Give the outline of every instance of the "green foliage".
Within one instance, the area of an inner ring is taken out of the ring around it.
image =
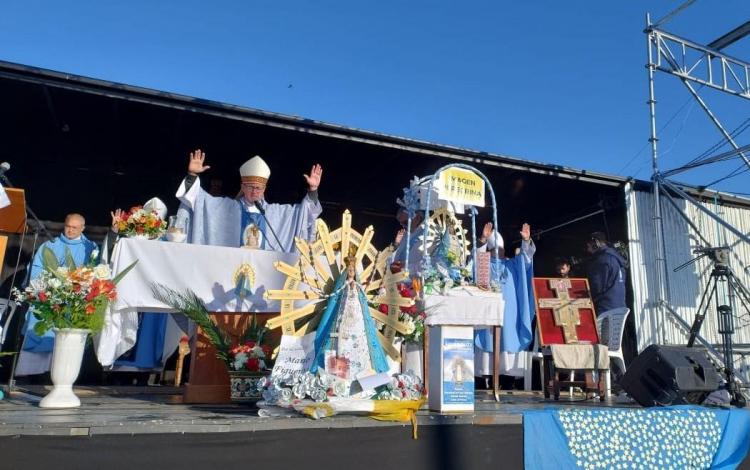
[[[227,334],[218,327],[211,319],[208,311],[200,298],[192,291],[188,289],[184,292],[180,292],[158,283],[153,283],[151,287],[153,295],[156,299],[183,314],[198,325],[202,329],[204,334],[215,349],[217,358],[226,364],[227,368],[231,369],[230,352],[231,342]]]

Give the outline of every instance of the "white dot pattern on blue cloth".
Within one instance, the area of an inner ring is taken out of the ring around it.
[[[558,416],[568,442],[568,447],[578,467],[588,469],[704,469],[710,467],[721,438],[721,426],[712,411],[691,409],[679,410],[597,410],[572,409],[558,411]]]

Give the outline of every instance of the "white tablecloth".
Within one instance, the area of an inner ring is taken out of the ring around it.
[[[268,289],[282,289],[286,277],[274,268],[273,263],[279,260],[294,265],[298,255],[269,251],[129,239],[120,239],[113,253],[113,271],[115,275],[137,260],[137,265],[117,284],[118,298],[112,304],[106,316],[104,329],[97,339],[97,355],[101,365],[108,366],[135,344],[138,325],[137,312],[172,312],[170,308],[153,297],[151,285],[156,282],[179,291],[190,289],[202,299],[210,312],[274,312],[280,309],[278,301],[265,301],[262,294]],[[245,262],[255,271],[255,281],[251,288],[254,295],[247,297],[241,304],[234,292],[235,286],[234,273]]]
[[[497,325],[502,326],[503,322],[504,302],[502,294],[466,287],[457,287],[449,291],[444,295],[426,295],[424,301],[425,309],[427,313],[425,324],[430,326],[443,325],[492,326]]]
[[[113,270],[115,275],[137,260],[135,268],[124,277],[117,287],[118,297],[112,306],[113,311],[171,311],[168,307],[154,298],[151,289],[151,284],[156,282],[179,291],[190,289],[204,301],[209,311],[218,312],[250,311],[265,312],[279,311],[279,301],[264,301],[263,294],[267,289],[282,289],[286,277],[274,268],[273,263],[280,260],[293,265],[299,255],[270,251],[129,239],[121,239],[113,252]],[[248,264],[255,271],[255,282],[252,288],[254,295],[246,298],[242,304],[234,292],[235,286],[234,273],[243,264]]]

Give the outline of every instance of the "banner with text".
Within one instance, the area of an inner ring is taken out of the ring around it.
[[[482,177],[469,170],[458,168],[448,168],[440,173],[437,185],[439,199],[472,206],[481,207],[485,207],[485,183]]]
[[[284,335],[282,336],[278,354],[276,358],[272,372],[272,376],[285,376],[290,375],[296,372],[305,372],[309,370],[314,359],[315,353],[314,348],[315,332],[300,336]]]

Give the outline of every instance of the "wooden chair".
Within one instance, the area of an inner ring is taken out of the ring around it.
[[[542,346],[543,370],[543,389],[545,398],[553,397],[558,400],[562,388],[580,387],[586,393],[596,393],[603,401],[606,393],[606,380],[604,370],[608,369],[607,348],[599,343],[599,336],[594,308],[591,298],[587,279],[534,278],[533,282],[537,311],[537,323],[539,342]],[[575,380],[574,370],[585,369],[586,371],[581,380]],[[554,358],[558,359],[557,365]]]

